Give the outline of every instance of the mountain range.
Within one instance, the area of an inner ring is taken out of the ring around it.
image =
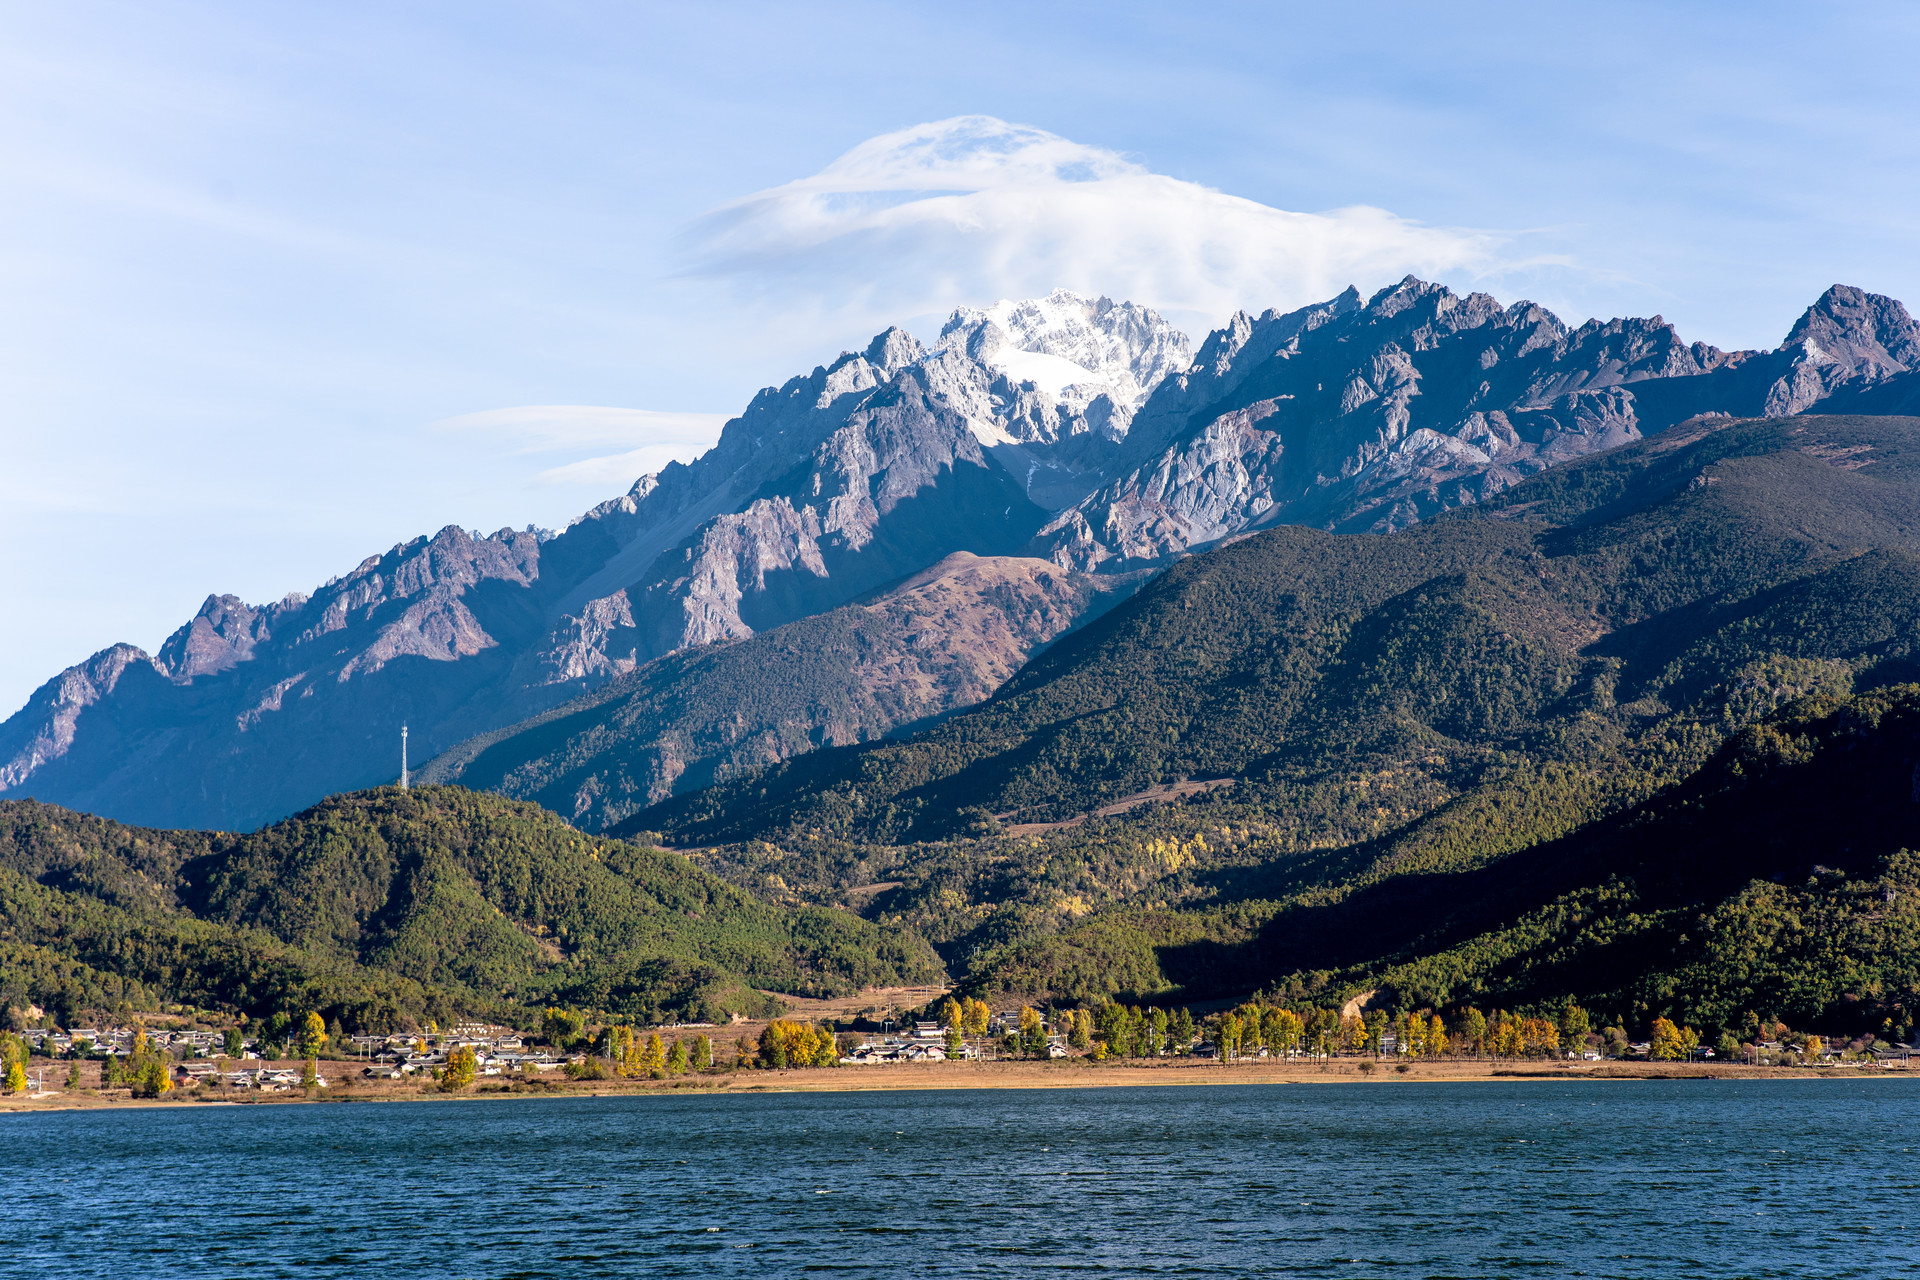
[[[1574,998],[1608,1023],[1641,1027],[1657,1016],[1750,1039],[1776,1019],[1860,1038],[1910,1039],[1920,1004],[1920,418],[1799,414],[1759,420],[1696,419],[1639,442],[1553,468],[1485,501],[1382,535],[1277,527],[1189,557],[1026,663],[987,700],[897,738],[817,748],[645,806],[595,835],[527,802],[457,787],[381,788],[339,795],[252,834],[143,829],[33,801],[0,802],[0,1000],[62,1012],[188,1005],[260,1016],[314,1009],[350,1028],[386,1029],[470,1013],[517,1020],[552,1002],[613,1019],[707,1018],[776,1009],[768,994],[953,979],[970,995],[1047,1004],[1226,1003],[1257,992],[1299,1008],[1553,1009]],[[868,703],[806,686],[859,675],[864,654],[900,664],[913,628],[888,609],[957,570],[820,618],[821,661],[768,648],[780,631],[689,657],[674,694],[706,709],[689,720],[645,684],[480,745],[471,772],[531,757],[518,785],[568,794],[585,774],[687,742],[662,730],[708,721],[745,673],[699,664],[740,652],[764,669],[759,704],[861,717]],[[1018,559],[958,565],[988,581],[1039,571]],[[630,758],[595,735],[643,748]]]
[[[1258,991],[1296,1005],[1546,1009],[1574,997],[1624,1025],[1663,1016],[1737,1033],[1779,1017],[1867,1036],[1911,1036],[1920,1008],[1920,416],[1920,333],[1896,301],[1836,286],[1768,353],[1685,345],[1660,319],[1565,327],[1545,311],[1412,281],[1284,314],[1236,317],[1189,356],[1184,338],[1145,308],[1066,295],[955,313],[931,348],[898,330],[757,398],[704,458],[651,475],[558,533],[444,531],[374,558],[314,594],[259,608],[218,596],[153,655],[119,645],[56,677],[0,729],[0,803],[0,995],[70,1009],[170,1000],[262,1013],[304,1005],[364,1027],[560,1002],[615,1018],[769,1011],[766,994],[950,979],[970,994],[1051,1004],[1230,1001]],[[432,755],[412,792],[391,787],[386,735],[405,721]]]
[[[1181,556],[1261,529],[1295,524],[1342,532],[1386,532],[1492,498],[1533,473],[1706,416],[1786,416],[1817,407],[1884,415],[1920,402],[1920,331],[1897,301],[1838,285],[1813,303],[1774,352],[1725,352],[1684,340],[1660,318],[1566,326],[1545,310],[1408,279],[1363,299],[1356,291],[1285,314],[1237,315],[1191,353],[1186,337],[1146,307],[1066,294],[955,312],[930,348],[899,329],[756,397],[704,457],[652,474],[559,532],[446,530],[394,547],[313,591],[261,606],[216,594],[154,653],[117,644],[54,676],[0,727],[0,796],[31,796],[141,824],[249,830],[337,792],[389,780],[403,722],[419,755],[451,754],[434,776],[484,778],[592,825],[621,821],[642,804],[808,749],[896,734],[983,697],[1026,659]],[[763,682],[707,680],[705,662],[742,671],[762,653],[809,652],[820,627],[869,652],[844,694],[766,700]],[[630,711],[595,739],[621,758],[596,763],[585,737],[556,746],[554,725],[623,698]],[[904,621],[934,597],[964,601],[975,623],[926,649],[940,627]],[[1009,566],[990,592],[980,562]]]

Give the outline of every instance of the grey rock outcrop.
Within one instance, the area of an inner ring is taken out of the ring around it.
[[[1920,369],[1920,329],[1898,301],[1838,284],[1829,289],[1798,321],[1779,350],[1791,363],[1769,388],[1764,406],[1766,416],[1789,416],[1805,411],[1843,389],[1855,395],[1867,395],[1898,376]]]

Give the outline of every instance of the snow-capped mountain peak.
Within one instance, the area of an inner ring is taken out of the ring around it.
[[[1005,384],[994,383],[990,408],[982,402],[968,407],[976,434],[986,443],[1045,443],[1095,430],[1111,440],[1122,437],[1133,414],[1163,378],[1188,368],[1192,358],[1188,337],[1147,307],[1056,290],[1043,299],[1001,300],[986,308],[957,308],[941,331],[939,348],[927,358],[930,366],[962,356]]]
[[[1192,362],[1188,337],[1147,307],[1080,295],[1058,288],[1044,299],[1002,300],[985,309],[957,308],[941,331],[942,343],[964,342],[969,355],[1006,373],[1011,381],[1030,381],[1059,399],[1075,387],[1086,388],[1085,401],[1104,391],[1128,409],[1136,409],[1164,376],[1184,369]]]

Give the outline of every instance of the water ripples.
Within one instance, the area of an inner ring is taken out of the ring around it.
[[[1920,1260],[1900,1224],[1916,1204],[1920,1086],[1903,1082],[1514,1082],[1462,1085],[1410,1084],[587,1098],[46,1113],[1,1118],[14,1179],[0,1206],[0,1256],[23,1274],[563,1277],[642,1271],[655,1276],[835,1275],[1310,1276],[1881,1276]]]

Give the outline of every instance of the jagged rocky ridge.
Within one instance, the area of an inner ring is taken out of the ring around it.
[[[1121,431],[1148,381],[1187,362],[1186,338],[1147,309],[1061,294],[1034,304],[956,315],[943,345],[930,351],[898,328],[806,375],[760,392],[704,457],[642,478],[629,493],[595,508],[557,536],[505,530],[486,537],[453,527],[396,547],[314,592],[261,608],[216,595],[152,656],[128,644],[111,647],[49,681],[0,728],[0,797],[28,795],[131,821],[179,826],[253,827],[336,791],[379,783],[397,774],[397,730],[408,723],[417,759],[548,709],[671,651],[744,638],[841,605],[963,551],[991,557],[1021,551],[1048,515],[991,449],[1066,450],[1080,437]],[[1073,385],[1011,380],[1000,366],[1025,350],[1056,374],[1071,355],[1088,363]]]
[[[1364,300],[1352,289],[1330,301],[1283,314],[1237,315],[1205,342],[1189,370],[1164,380],[1136,417],[1110,471],[1115,478],[1050,521],[1037,540],[1040,552],[1061,563],[1090,569],[1114,562],[1153,562],[1252,529],[1293,522],[1342,531],[1385,532],[1487,497],[1555,463],[1624,444],[1697,415],[1786,417],[1813,408],[1888,413],[1909,409],[1920,390],[1920,326],[1892,299],[1836,285],[1810,307],[1775,352],[1725,352],[1701,343],[1687,344],[1663,318],[1591,321],[1573,330],[1535,303],[1503,307],[1486,294],[1459,295],[1411,277]]]
[[[1488,496],[1549,465],[1642,437],[1698,414],[1783,415],[1818,406],[1885,414],[1920,400],[1920,332],[1899,302],[1837,285],[1810,308],[1775,352],[1726,352],[1684,341],[1659,317],[1567,327],[1545,310],[1408,279],[1363,300],[1356,291],[1295,312],[1234,317],[1190,358],[1185,338],[1147,308],[1069,294],[955,313],[931,350],[901,329],[756,397],[707,455],[648,477],[558,534],[448,530],[395,547],[316,591],[262,607],[216,595],[154,654],[117,644],[53,678],[0,728],[0,797],[30,795],[144,824],[247,828],[397,772],[390,744],[405,721],[419,758],[527,719],[683,648],[740,640],[838,607],[963,551],[982,556],[1029,554],[1078,571],[1134,572],[1252,529],[1293,522],[1346,531],[1393,529]]]

